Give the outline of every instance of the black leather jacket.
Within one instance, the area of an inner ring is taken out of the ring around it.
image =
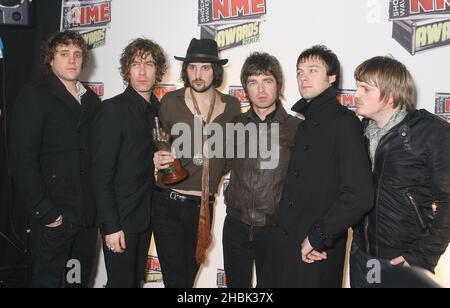
[[[390,259],[403,256],[409,264],[433,271],[438,263],[440,257],[445,251],[450,240],[450,125],[424,110],[420,110],[407,115],[405,119],[383,137],[377,149],[373,174],[376,186],[375,207],[355,232],[355,242],[369,254],[377,258]]]
[[[271,128],[273,123],[279,123],[280,149],[280,154],[278,166],[273,169],[262,169],[260,164],[266,160],[260,158],[256,159],[249,158],[239,159],[234,159],[231,166],[232,168],[231,177],[229,185],[225,192],[225,202],[227,206],[227,214],[232,217],[250,226],[261,227],[275,225],[275,212],[279,205],[282,193],[284,180],[286,178],[290,155],[296,133],[300,120],[297,118],[288,114],[280,103],[276,111],[266,119],[268,140],[270,145]],[[251,109],[250,111],[245,114],[240,115],[235,122],[245,125],[249,123],[254,123],[258,124],[262,122]],[[246,149],[246,157],[248,157],[248,137],[246,144],[236,145]],[[260,144],[258,139],[258,149]],[[260,130],[257,134],[261,134]]]

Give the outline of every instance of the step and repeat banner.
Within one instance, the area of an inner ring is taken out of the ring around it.
[[[82,78],[105,100],[122,92],[124,87],[119,71],[119,58],[123,49],[133,38],[144,37],[154,40],[164,48],[170,63],[169,70],[162,83],[155,91],[159,97],[184,85],[180,80],[181,63],[174,60],[173,56],[184,56],[191,38],[211,38],[217,41],[223,57],[230,59],[226,69],[226,81],[220,91],[239,97],[244,112],[250,107],[240,84],[240,70],[247,56],[254,51],[264,51],[275,55],[282,64],[286,81],[284,105],[289,109],[299,98],[296,80],[296,61],[302,50],[317,44],[327,45],[339,56],[343,69],[343,81],[339,96],[341,103],[350,108],[354,107],[355,82],[353,78],[354,69],[362,62],[371,57],[381,55],[391,55],[405,64],[411,71],[418,86],[419,108],[425,108],[450,122],[450,84],[448,74],[450,70],[450,0],[295,0],[93,0],[72,1],[62,0],[61,30],[74,30],[82,33],[92,50],[92,58]],[[198,287],[226,287],[226,278],[223,268],[222,247],[221,243],[225,207],[222,196],[215,206],[214,243],[210,251],[208,263],[202,270],[197,282]],[[162,276],[156,250],[153,244],[148,261],[147,279],[148,287],[162,287]],[[442,259],[437,272],[437,279],[450,287],[450,257],[449,253]],[[101,251],[95,287],[103,287],[107,279]]]

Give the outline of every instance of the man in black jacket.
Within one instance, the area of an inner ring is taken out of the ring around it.
[[[303,99],[296,104],[292,110],[304,115],[306,120],[300,124],[296,137],[281,202],[277,216],[277,226],[273,231],[270,241],[263,284],[264,287],[342,287],[344,262],[346,251],[347,229],[360,221],[372,206],[373,188],[369,160],[363,137],[361,123],[354,113],[339,104],[335,88],[339,85],[339,62],[335,54],[323,46],[316,46],[303,52],[298,59],[297,74],[299,89]]]
[[[405,66],[394,59],[386,57],[375,57],[363,63],[356,69],[355,78],[357,82],[356,105],[358,114],[366,118],[365,134],[368,141],[376,190],[375,206],[355,233],[351,261],[351,287],[373,287],[383,282],[382,272],[393,266],[417,266],[433,272],[450,241],[450,125],[424,110],[415,110],[416,88],[412,77]]]
[[[98,211],[98,221],[104,240],[104,252],[108,278],[107,288],[128,288],[139,287],[144,276],[151,236],[150,220],[151,212],[151,201],[154,185],[154,167],[152,159],[155,151],[152,135],[155,119],[158,114],[159,102],[152,92],[154,85],[161,81],[166,71],[166,58],[160,46],[150,40],[138,39],[127,45],[121,56],[121,72],[124,82],[128,86],[124,93],[105,102],[94,123],[94,159],[93,164],[95,193]]]
[[[20,94],[13,111],[10,130],[10,166],[16,193],[26,204],[30,212],[32,271],[31,286],[53,288],[65,285],[69,287],[88,287],[96,251],[97,229],[94,228],[95,208],[91,177],[91,134],[93,117],[100,107],[100,101],[94,93],[79,82],[78,78],[87,59],[87,46],[81,35],[71,32],[53,34],[42,46],[42,64],[46,79],[26,86]],[[65,282],[61,281],[67,265],[70,271]]]

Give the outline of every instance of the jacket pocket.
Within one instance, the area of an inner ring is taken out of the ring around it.
[[[409,190],[407,190],[406,195],[407,198],[415,213],[418,220],[419,225],[423,231],[428,230],[429,226],[423,212],[423,210],[417,199],[413,193]]]

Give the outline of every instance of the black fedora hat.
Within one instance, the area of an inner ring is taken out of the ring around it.
[[[175,56],[175,59],[181,61],[186,62],[213,63],[217,63],[221,65],[224,65],[228,63],[228,59],[220,59],[218,55],[218,46],[216,40],[206,39],[192,39],[187,51],[186,57],[179,57]]]

